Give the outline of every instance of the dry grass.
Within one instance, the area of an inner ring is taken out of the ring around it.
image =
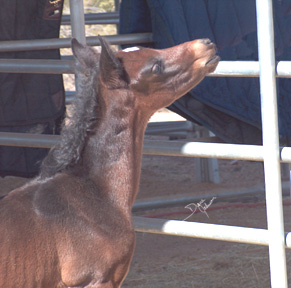
[[[187,247],[192,253],[192,257],[178,258],[162,263],[156,264],[157,260],[153,257],[152,266],[147,263],[137,262],[133,262],[130,272],[123,286],[124,287],[138,287],[142,288],[151,287],[159,288],[166,287],[170,288],[179,287],[188,287],[227,288],[242,287],[255,288],[259,287],[264,288],[270,286],[269,276],[268,249],[265,247],[255,247],[250,245],[240,244],[228,244],[228,248],[214,253],[206,253],[205,255],[195,254],[195,240],[192,240],[193,244],[191,249],[189,240]]]
[[[124,283],[123,287],[135,287],[146,288],[151,287],[160,288],[165,287],[172,288],[177,287],[222,288],[246,287],[251,288],[261,288],[270,287],[270,275],[268,251],[268,247],[227,242],[159,235],[138,233],[136,249],[130,272]],[[255,207],[257,208],[237,209],[238,208],[217,210],[210,213],[210,221],[221,224],[236,225],[248,227],[258,227],[265,228],[265,207]],[[291,227],[291,208],[288,206],[284,208],[285,226],[286,231],[290,231]],[[291,280],[291,250],[286,250],[289,283]],[[204,222],[205,215],[198,213],[192,221]]]

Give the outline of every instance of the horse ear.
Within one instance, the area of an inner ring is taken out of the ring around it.
[[[85,46],[83,45],[75,39],[72,39],[71,45],[72,47],[73,54],[75,58],[77,67],[77,69],[84,73],[88,68],[90,69],[95,68],[98,62],[99,58],[99,53],[93,48],[86,45]]]
[[[115,53],[110,47],[106,40],[100,36],[98,36],[102,48],[100,58],[100,70],[101,76],[105,84],[112,87],[110,88],[120,88],[123,82],[123,84],[127,84],[127,75],[120,60],[115,55]]]

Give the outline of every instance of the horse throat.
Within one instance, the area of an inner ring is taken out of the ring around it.
[[[130,212],[138,190],[140,177],[143,141],[147,121],[133,109],[128,109],[125,106],[117,111],[113,108],[107,110],[98,124],[98,128],[94,134],[88,138],[88,142],[84,149],[82,163],[80,163],[85,174],[93,180],[103,193],[106,193],[107,197],[115,204]]]

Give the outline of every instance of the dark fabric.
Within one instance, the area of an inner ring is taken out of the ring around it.
[[[224,61],[249,60],[258,60],[257,49],[256,24],[256,13],[255,0],[246,0],[242,1],[232,0],[174,0],[170,1],[162,0],[123,0],[121,4],[121,19],[130,19],[140,21],[138,26],[133,22],[120,21],[120,33],[137,33],[142,21],[148,32],[151,23],[155,48],[164,48],[197,38],[209,38],[217,44],[219,54]],[[227,77],[217,78],[208,77],[185,96],[174,103],[169,108],[190,120],[205,126],[227,142],[238,143],[249,143],[256,144],[261,143],[261,117],[259,80],[255,78],[231,78]],[[289,30],[291,23],[291,0],[274,0],[274,17],[276,54],[277,60],[291,60],[291,34]],[[291,99],[290,95],[291,89],[291,79],[278,79],[279,130],[282,144],[289,143],[291,138]],[[150,17],[145,18],[149,13]]]
[[[0,146],[0,176],[4,177],[10,175],[22,177],[33,177],[37,175],[39,171],[40,166],[42,159],[48,154],[48,149],[40,148],[13,147],[4,146]],[[53,126],[48,123],[36,124],[24,126],[0,127],[0,131],[3,132],[27,133],[44,134],[58,134],[60,131],[61,123],[63,119],[61,116],[60,118],[53,122]]]
[[[50,134],[54,133],[55,129],[55,122],[63,115],[65,110],[63,80],[61,75],[33,74],[12,74],[0,73],[0,131],[31,131],[32,127],[37,127],[41,124],[45,127],[41,133]],[[0,41],[45,39],[58,38],[63,4],[63,0],[28,0],[24,1],[16,0],[2,0],[0,10]],[[36,163],[41,161],[47,152],[47,149],[16,148],[0,147],[0,175],[13,175],[32,176],[38,172]],[[5,59],[60,59],[60,55],[59,50],[52,50],[9,52],[0,53],[0,58]]]
[[[10,74],[0,73],[0,126],[26,125],[31,124],[50,121],[59,117],[64,109],[64,95],[62,77],[61,75],[27,74]],[[2,0],[0,11],[0,41],[14,40],[41,39],[58,38],[62,5],[62,1],[57,1],[60,7],[56,9],[59,11],[59,17],[54,16],[50,19],[47,11],[53,8],[50,0],[28,0],[24,1],[14,0]],[[34,51],[14,52],[0,53],[0,58],[9,59],[59,59],[60,55],[58,50],[43,50],[41,51]]]

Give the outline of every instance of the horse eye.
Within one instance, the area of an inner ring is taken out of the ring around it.
[[[152,68],[152,73],[155,74],[160,74],[162,72],[161,65],[160,63],[155,63]]]

